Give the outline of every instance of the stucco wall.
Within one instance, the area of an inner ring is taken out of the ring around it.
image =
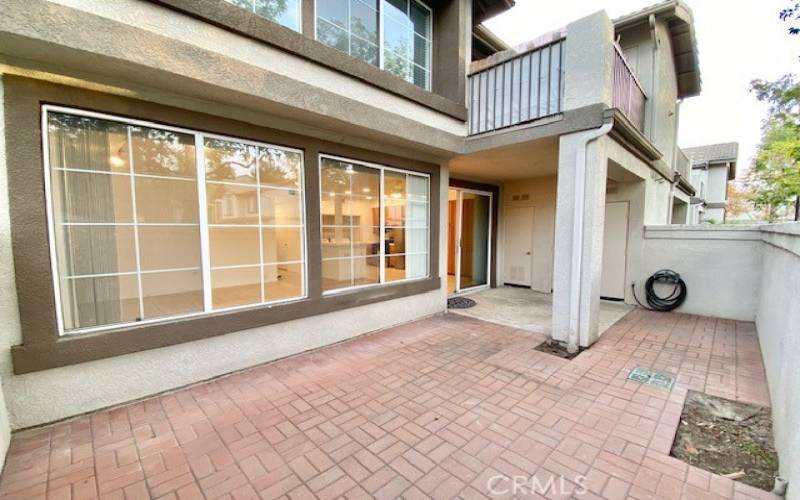
[[[565,53],[565,83],[564,110],[571,110],[599,103],[611,106],[613,77],[613,25],[604,10],[570,23],[567,27],[567,35]]]
[[[758,304],[758,294],[761,284],[761,272],[764,250],[759,226],[692,226],[646,226],[643,253],[643,265],[636,279],[639,299],[644,300],[644,281],[655,272],[661,269],[671,269],[679,273],[688,286],[688,298],[679,312],[748,321],[754,321]]]
[[[9,14],[0,30],[0,52],[9,59],[4,71],[161,102],[179,97],[189,105],[231,107],[228,115],[241,120],[256,120],[259,113],[276,117],[271,128],[302,127],[341,134],[342,126],[348,126],[348,136],[379,140],[407,147],[425,146],[438,153],[457,151],[466,130],[464,122],[355,78],[205,22],[141,0],[104,1],[100,0],[36,0],[22,4],[21,0],[9,2]]]
[[[790,482],[787,498],[800,498],[800,435],[796,432],[800,419],[800,371],[796,368],[800,355],[800,222],[774,225],[752,226],[727,225],[681,226],[663,226],[647,227],[645,231],[646,267],[639,283],[656,270],[667,267],[679,272],[688,285],[688,297],[680,312],[751,321],[755,320],[766,371],[771,400],[775,443],[779,456],[781,475]]]
[[[633,68],[644,88],[648,98],[645,121],[645,134],[662,153],[664,162],[668,165],[673,165],[679,116],[677,98],[677,84],[670,33],[666,22],[660,19],[656,24],[655,34],[658,44],[655,52],[651,31],[646,23],[621,32],[620,44],[629,63]]]
[[[7,172],[5,166],[5,141],[3,140],[5,129],[4,108],[0,104],[0,292],[0,351],[7,352],[10,347],[5,339],[19,321],[16,305],[16,292],[14,280],[13,262],[10,233],[10,223],[7,190]],[[10,427],[5,402],[5,398],[0,390],[0,471],[3,464],[10,439]],[[0,78],[0,103],[4,102],[4,90],[2,81]],[[0,368],[0,384],[5,373]]]
[[[143,397],[347,339],[365,333],[442,312],[445,304],[443,289],[428,293],[343,311],[230,334],[185,344],[18,376],[5,375],[3,384],[11,425],[15,429],[29,427]]]
[[[714,165],[709,167],[708,172],[708,181],[706,201],[711,203],[714,202],[724,202],[727,198],[727,193],[728,171],[727,165]]]
[[[788,498],[800,498],[800,435],[797,431],[800,420],[800,369],[796,366],[800,356],[800,223],[769,226],[763,228],[763,257],[762,280],[756,314],[756,324],[765,365],[773,410],[773,426],[776,447],[779,455],[781,475],[790,481]]]
[[[11,245],[5,140],[0,140],[0,291],[0,374],[6,406],[0,394],[0,453],[8,444],[9,428],[18,429],[40,424],[139,398],[350,338],[362,334],[445,311],[445,287],[421,294],[274,325],[261,327],[189,343],[60,368],[14,376],[9,348],[21,343],[21,337]],[[447,167],[443,162],[439,186],[442,206],[446,208]],[[438,269],[433,270],[440,277],[445,255],[440,254]],[[447,210],[442,207],[440,224],[446,224]],[[438,244],[442,247],[446,233],[442,232]],[[5,122],[0,114],[0,127]]]
[[[556,195],[556,176],[546,176],[508,182],[503,185],[503,205],[505,209],[512,207],[533,207],[534,211],[533,230],[533,243],[531,259],[532,279],[531,289],[539,292],[550,293],[552,289],[553,275],[553,256],[555,221]],[[512,201],[512,196],[516,194],[529,194],[530,200]],[[498,247],[501,254],[505,249],[505,241],[498,240]],[[499,268],[500,280],[505,281],[504,268]],[[504,234],[513,228],[504,228]],[[500,225],[504,224],[501,218]]]

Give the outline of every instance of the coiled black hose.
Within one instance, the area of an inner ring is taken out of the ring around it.
[[[645,284],[646,299],[648,306],[643,305],[636,296],[635,283],[631,285],[634,297],[636,301],[641,307],[652,310],[663,312],[669,312],[679,307],[685,300],[687,296],[687,287],[685,283],[677,272],[666,269],[658,271],[649,277]],[[654,289],[655,283],[672,284],[673,288],[672,292],[666,296],[659,296]]]

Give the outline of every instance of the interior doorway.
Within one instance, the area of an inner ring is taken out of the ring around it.
[[[448,281],[448,294],[453,294],[468,290],[488,287],[490,283],[492,226],[493,193],[463,188],[450,188],[448,194],[448,257],[447,261]]]

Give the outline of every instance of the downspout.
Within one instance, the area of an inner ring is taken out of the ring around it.
[[[567,347],[568,353],[576,353],[579,348],[580,287],[582,275],[582,264],[584,240],[584,233],[583,229],[584,219],[586,184],[586,165],[587,149],[590,143],[607,134],[612,128],[614,122],[610,121],[605,123],[598,129],[586,133],[579,142],[576,157],[576,183],[575,202],[573,215],[572,256],[572,266],[570,294],[570,326],[568,332]]]
[[[658,52],[658,40],[656,32],[656,19],[654,14],[650,14],[648,18],[648,22],[653,43],[651,63],[651,86],[650,93],[651,99],[649,99],[651,104],[650,109],[650,138],[652,142],[655,142],[656,134],[656,106],[657,102],[656,95],[656,82],[657,78],[656,73],[656,64]]]
[[[683,99],[678,99],[675,110],[674,133],[673,137],[675,142],[673,150],[672,164],[673,176],[668,202],[667,219],[666,224],[671,224],[674,205],[674,195],[676,186],[679,182],[679,174],[677,171],[677,166],[680,148],[678,146],[678,134],[680,115],[680,110]]]

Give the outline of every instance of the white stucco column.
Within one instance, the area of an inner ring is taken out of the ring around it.
[[[613,51],[614,29],[613,24],[605,11],[600,11],[568,24],[567,29],[565,63],[564,110],[570,110],[601,103],[611,106],[613,90]]]
[[[560,143],[556,207],[553,312],[553,339],[569,343],[570,335],[574,336],[580,346],[589,346],[598,339],[599,304],[601,280],[607,170],[606,133],[610,125],[603,128],[561,136]]]

